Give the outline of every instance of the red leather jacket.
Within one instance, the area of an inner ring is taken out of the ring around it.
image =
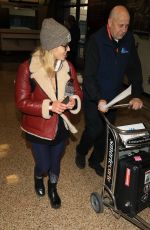
[[[21,123],[21,127],[24,131],[33,135],[44,139],[53,140],[55,137],[57,131],[58,121],[58,114],[53,113],[53,115],[49,115],[49,106],[50,102],[56,100],[54,90],[52,86],[51,81],[44,69],[41,67],[37,61],[33,61],[33,63],[29,64],[29,61],[25,61],[24,63],[20,64],[17,75],[15,85],[15,96],[16,106],[23,114]],[[82,92],[78,82],[75,70],[72,64],[66,61],[62,62],[61,70],[57,72],[58,90],[58,101],[64,98],[65,92],[65,88],[67,81],[71,78],[73,79],[73,83],[75,95],[77,95],[77,106],[75,110],[65,112],[61,115],[64,121],[65,125],[67,129],[74,133],[78,130],[73,126],[68,118],[70,113],[75,113],[79,112],[81,106],[80,99],[82,99]],[[31,85],[31,80],[30,78],[34,79],[35,83],[35,87],[33,91]],[[71,76],[68,73],[70,69]]]

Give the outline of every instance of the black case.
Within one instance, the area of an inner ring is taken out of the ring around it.
[[[119,160],[118,165],[116,182],[115,191],[115,195],[117,207],[120,210],[126,213],[131,217],[133,217],[139,212],[150,205],[150,153],[148,152],[142,151],[140,152],[130,156],[125,156],[121,159]]]

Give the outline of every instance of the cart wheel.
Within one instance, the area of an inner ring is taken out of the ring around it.
[[[93,192],[90,197],[91,204],[93,208],[96,213],[103,213],[104,209],[102,198],[99,193],[95,192]]]

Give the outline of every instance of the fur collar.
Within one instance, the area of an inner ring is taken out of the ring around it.
[[[30,66],[31,78],[35,79],[35,80],[45,93],[46,93],[48,97],[51,101],[55,101],[56,99],[56,97],[55,92],[52,86],[51,80],[50,78],[43,67],[42,66],[39,59],[39,56],[33,56],[33,57],[31,60]],[[61,65],[57,72],[56,71],[57,76],[58,90],[58,100],[62,100],[64,98],[65,88],[66,82],[70,79],[69,70],[69,66],[67,61],[62,61],[64,62],[60,63]]]

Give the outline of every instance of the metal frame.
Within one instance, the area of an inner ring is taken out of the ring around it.
[[[121,216],[141,229],[146,230],[150,230],[150,224],[148,223],[139,216],[137,215],[131,218],[130,216],[117,209],[116,201],[114,193],[115,191],[116,179],[117,173],[117,169],[119,157],[119,153],[120,139],[119,134],[123,134],[127,135],[135,133],[136,134],[142,133],[146,131],[150,132],[150,127],[144,129],[129,131],[125,130],[121,130],[116,127],[110,123],[104,114],[105,113],[101,113],[106,123],[107,127],[107,145],[106,150],[105,167],[104,174],[103,185],[101,193],[101,203],[102,203],[107,207],[111,209],[114,214],[116,218],[120,218],[120,216]],[[133,146],[131,146],[131,149],[142,147],[146,145],[150,146],[150,138],[147,143],[141,144],[137,144]],[[128,104],[121,104],[111,107],[111,109],[116,108],[120,108],[127,107],[130,105]],[[143,106],[143,109],[148,110],[146,111],[150,112],[150,108]]]

